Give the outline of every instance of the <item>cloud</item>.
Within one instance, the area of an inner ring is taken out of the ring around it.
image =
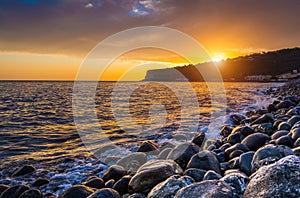
[[[0,51],[20,51],[38,53],[54,53],[83,56],[99,42],[108,36],[126,29],[140,26],[155,25],[163,25],[180,30],[192,36],[211,50],[222,52],[222,49],[265,49],[270,49],[300,45],[300,22],[299,18],[300,4],[295,0],[287,1],[275,0],[271,2],[266,0],[234,0],[230,1],[208,0],[187,1],[181,0],[71,0],[0,0]],[[32,2],[36,2],[33,7]]]
[[[94,7],[92,3],[89,3],[85,5],[85,8],[90,8]]]

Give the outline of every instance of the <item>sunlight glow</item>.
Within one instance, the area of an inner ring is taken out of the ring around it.
[[[225,53],[217,52],[212,56],[212,61],[215,62],[219,62],[226,59],[226,57]]]

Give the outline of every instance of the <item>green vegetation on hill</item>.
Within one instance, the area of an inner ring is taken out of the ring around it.
[[[235,80],[236,81],[244,81],[247,76],[260,75],[267,75],[274,76],[281,74],[292,72],[294,70],[300,71],[300,48],[296,47],[298,48],[283,49],[275,51],[257,53],[245,56],[229,59],[216,63],[202,63],[195,66],[191,65],[174,67],[175,69],[185,76],[188,80],[193,81],[203,81],[203,79],[196,68],[197,67],[202,67],[213,64],[217,65],[224,80],[227,81]],[[179,79],[171,75],[158,75],[162,72],[165,74],[169,72],[173,74],[172,69],[162,69],[165,71],[159,70],[152,70],[147,73],[145,80],[164,80],[169,81]]]

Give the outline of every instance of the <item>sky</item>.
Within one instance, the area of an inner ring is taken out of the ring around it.
[[[222,59],[235,57],[252,53],[279,49],[300,46],[300,5],[298,0],[232,0],[228,1],[222,0],[0,0],[0,80],[74,80],[82,62],[91,50],[104,39],[121,31],[131,28],[145,26],[158,26],[176,29],[196,39],[209,53],[214,61],[218,61]],[[169,67],[187,64],[187,60],[176,54],[160,49],[135,50],[124,54],[114,61],[101,77],[102,80],[119,80],[127,71],[140,64],[154,64],[153,69],[157,63]],[[138,75],[131,75],[132,79],[143,79],[142,73]],[[123,45],[130,41],[124,41]]]

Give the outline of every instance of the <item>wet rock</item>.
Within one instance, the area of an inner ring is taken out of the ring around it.
[[[274,163],[282,158],[287,156],[289,155],[293,155],[293,152],[289,147],[281,145],[266,145],[255,152],[252,162],[251,161],[252,173],[253,173],[261,167],[265,165],[271,164]]]
[[[176,193],[175,198],[189,198],[196,197],[215,198],[232,198],[232,193],[231,188],[226,182],[222,181],[210,180],[206,180],[208,181],[203,181],[198,183],[192,184],[183,188]]]
[[[243,134],[241,135],[245,137],[253,133],[254,131],[254,129],[252,127],[248,126],[238,126],[234,128],[232,132],[232,134],[237,132],[241,132],[239,133]]]
[[[122,166],[128,173],[128,174],[132,174],[136,173],[137,169],[145,163],[146,163],[147,159],[147,155],[145,153],[137,152],[138,153],[133,153],[129,155],[126,156],[118,161],[117,164],[118,165]]]
[[[172,148],[167,148],[163,149],[160,153],[159,152],[158,159],[166,159],[170,152],[171,152]]]
[[[10,186],[2,184],[0,184],[0,196],[2,193],[3,192],[9,188],[10,188]]]
[[[128,193],[128,185],[132,177],[128,175],[127,175],[123,177],[120,180],[114,184],[113,189],[117,191],[119,191],[117,192],[121,195],[125,195],[124,194]]]
[[[238,169],[239,167],[239,157],[235,157],[237,158],[234,158],[228,161],[227,169]]]
[[[292,116],[289,120],[288,118],[287,123],[291,125],[292,127],[296,122],[300,121],[300,116],[299,115],[296,115]]]
[[[28,190],[22,193],[19,197],[20,198],[41,198],[43,197],[42,193],[38,190],[34,189],[29,189],[31,190]]]
[[[293,141],[296,141],[300,136],[300,128],[296,128],[292,130],[291,131]]]
[[[293,142],[292,138],[288,135],[283,135],[285,136],[282,136],[275,141],[275,144],[280,145],[285,145],[291,147],[293,146]]]
[[[138,152],[145,152],[158,151],[158,147],[157,143],[151,140],[146,140],[148,141],[144,141],[141,145],[137,151]]]
[[[250,150],[255,151],[262,146],[266,144],[265,143],[269,140],[269,136],[265,134],[261,133],[255,133],[251,135],[250,135],[243,140],[242,143],[243,144],[245,144]]]
[[[241,171],[248,175],[251,175],[251,165],[254,154],[254,152],[252,151],[245,153],[240,156],[239,159],[239,166]]]
[[[246,175],[236,172],[225,175],[221,180],[222,181],[223,181],[230,185],[232,192],[233,198],[242,198],[243,196],[243,194],[250,180]]]
[[[193,155],[199,152],[200,148],[196,145],[193,143],[186,143],[188,142],[180,144],[173,149],[169,154],[167,158],[169,160],[173,160],[183,169],[185,169],[187,165],[187,164]]]
[[[224,152],[223,152],[221,152],[217,154],[216,157],[220,164],[221,163],[225,162],[226,159],[225,154]]]
[[[126,173],[125,169],[121,166],[117,165],[112,165],[114,166],[110,166],[104,173],[102,177],[103,180],[106,181],[110,180],[111,179],[115,179],[113,180],[117,181],[125,175]]]
[[[289,100],[284,100],[286,101],[283,101],[276,105],[276,106],[277,109],[281,109],[285,108],[285,109],[295,105],[294,103]]]
[[[93,190],[85,186],[81,185],[75,185],[71,187],[64,191],[59,197],[60,198],[85,198],[92,194],[93,192]]]
[[[254,131],[256,133],[264,133],[268,135],[272,135],[273,133],[273,124],[271,123],[263,123],[265,124],[261,124],[253,125]]]
[[[228,137],[231,133],[233,129],[233,127],[231,126],[226,125],[222,127],[220,134],[221,135],[225,137]]]
[[[89,180],[83,183],[83,185],[93,188],[100,189],[104,187],[105,185],[103,179],[99,178],[96,177],[96,178],[89,179]]]
[[[222,145],[219,149],[223,151],[224,151],[228,148],[232,146],[230,143],[226,143]]]
[[[89,198],[120,198],[120,196],[118,192],[113,189],[109,188],[105,188],[101,189],[95,192],[88,197]]]
[[[244,198],[249,198],[258,197],[256,198],[269,197],[300,197],[300,188],[299,190],[300,182],[300,159],[296,156],[292,155],[284,158],[273,164],[266,166],[261,167],[256,173],[251,176],[250,181],[244,193]]]
[[[229,159],[232,159],[238,157],[245,152],[241,150],[236,150],[232,152],[231,152],[229,156]]]
[[[34,172],[36,169],[31,165],[26,165],[21,168],[15,171],[12,175],[12,177],[15,177],[20,176]]]
[[[222,176],[214,171],[210,170],[206,172],[203,178],[203,180],[218,180],[222,178]]]
[[[286,122],[281,122],[278,126],[278,130],[290,130],[291,129],[291,125]]]
[[[0,196],[0,198],[17,198],[24,192],[30,189],[28,186],[24,185],[18,185],[11,187],[7,189],[3,192],[2,193]]]
[[[274,115],[270,113],[266,113],[268,114],[265,114],[253,121],[251,125],[259,124],[268,123],[273,123],[274,121]]]
[[[277,139],[282,136],[286,135],[290,132],[286,130],[281,130],[279,131],[278,131],[271,136],[272,141],[273,140]]]
[[[163,181],[169,177],[176,174],[182,174],[182,170],[178,164],[171,160],[151,160],[139,168],[137,172],[132,178],[129,183],[129,188],[133,190],[134,192],[145,193],[149,192],[154,186]]]
[[[241,133],[239,132],[235,132],[237,133],[232,134],[227,137],[227,142],[233,145],[237,143],[240,143],[243,139],[243,137]]]
[[[300,146],[298,147],[292,149],[292,150],[294,153],[294,155],[298,155],[296,156],[300,157]]]
[[[35,181],[34,182],[32,185],[32,187],[39,187],[47,184],[51,181],[49,179],[45,178],[39,178]]]
[[[299,147],[300,145],[300,136],[294,143],[294,147]]]
[[[160,146],[159,150],[161,151],[167,148],[169,148],[173,149],[175,146],[175,145],[169,142],[165,142]]]
[[[187,168],[197,168],[207,170],[213,170],[218,173],[221,174],[220,167],[219,163],[217,159],[213,153],[209,151],[201,151],[193,156],[189,162],[187,166]]]
[[[109,166],[117,164],[117,162],[122,158],[118,156],[109,156],[105,158],[103,162],[105,162],[103,163]]]
[[[175,136],[174,134],[174,139],[178,141],[182,141],[183,142],[187,141],[187,137],[185,135],[181,134],[176,134]]]
[[[275,105],[273,104],[269,104],[267,107],[268,112],[271,113],[276,111],[277,110]]]
[[[194,181],[191,177],[186,176],[182,176],[182,177],[175,175],[177,176],[172,176],[163,182],[160,183],[153,188],[148,195],[147,198],[170,198],[175,196],[178,191],[182,188],[191,184],[195,182]]]
[[[244,115],[238,114],[234,114],[230,115],[230,118],[229,118],[232,123],[236,125],[239,125],[242,120],[246,118]]]
[[[187,169],[184,173],[184,175],[190,176],[191,177],[197,182],[199,182],[203,180],[204,176],[205,175],[207,171],[202,169],[192,168]]]
[[[237,150],[241,150],[245,152],[249,151],[248,145],[247,147],[245,144],[238,143],[226,149],[225,152],[226,156],[229,156],[232,152]]]
[[[202,147],[202,145],[205,139],[205,133],[201,132],[200,132],[192,139],[192,143],[196,144],[197,146]]]
[[[115,184],[115,180],[114,179],[110,179],[110,180],[106,182],[104,187],[107,188],[112,188],[114,185]]]
[[[134,193],[136,194],[133,194],[127,197],[128,198],[146,198],[144,194],[138,193]]]

